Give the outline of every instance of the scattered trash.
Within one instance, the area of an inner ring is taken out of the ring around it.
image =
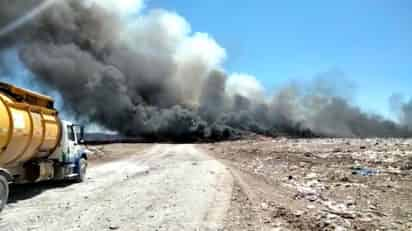
[[[313,154],[309,152],[305,152],[304,155],[304,156],[309,158],[314,156],[313,155]]]
[[[120,229],[120,226],[116,225],[110,225],[109,228],[111,230],[116,230]]]
[[[227,230],[258,230],[257,226],[251,228],[246,225],[250,220],[256,224],[261,224],[267,222],[269,229],[282,230],[412,230],[407,226],[408,222],[412,222],[411,203],[409,203],[412,174],[412,139],[280,139],[265,141],[242,141],[235,144],[231,142],[205,145],[215,147],[213,155],[230,163],[231,171],[240,171],[240,177],[244,179],[242,191],[234,191],[236,196],[231,201],[233,208],[231,212],[236,217]],[[274,206],[269,205],[270,200],[277,201]],[[258,147],[259,151],[255,155],[254,151]]]
[[[362,167],[352,167],[352,173],[353,175],[366,176],[371,176],[379,174],[380,172],[379,170],[373,169]]]
[[[404,171],[408,170],[412,170],[412,157],[409,157],[407,161],[404,163],[402,165],[400,169]]]
[[[332,151],[335,153],[343,152],[342,151],[342,149],[340,148],[336,148]]]
[[[265,210],[267,210],[269,207],[267,203],[261,203],[261,208]]]
[[[305,178],[306,179],[315,179],[319,177],[316,173],[310,173],[306,175]]]

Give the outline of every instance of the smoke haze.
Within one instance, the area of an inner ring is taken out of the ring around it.
[[[23,65],[16,68],[29,71],[36,85],[57,91],[64,101],[64,108],[80,120],[96,123],[108,129],[129,136],[136,136],[159,140],[191,141],[208,139],[215,140],[234,138],[252,132],[266,135],[327,136],[363,137],[372,136],[411,136],[412,103],[402,105],[402,123],[391,122],[376,115],[366,114],[350,103],[345,94],[338,93],[346,87],[337,87],[317,81],[304,87],[293,84],[280,89],[270,97],[262,85],[252,76],[240,73],[228,76],[222,67],[227,57],[226,51],[209,34],[192,31],[190,23],[176,13],[160,9],[151,10],[141,13],[145,2],[133,0],[116,1],[112,0],[72,0],[68,1],[58,1],[26,21],[19,21],[18,28],[0,37],[0,47],[3,58],[9,49],[16,49]],[[17,0],[12,2],[0,0],[0,28],[4,28],[28,14],[44,1],[29,1]],[[0,62],[0,78],[7,76],[17,79],[27,77],[9,71],[5,74],[7,58]],[[335,72],[326,72],[324,76],[336,76]],[[346,85],[344,80],[337,85]]]

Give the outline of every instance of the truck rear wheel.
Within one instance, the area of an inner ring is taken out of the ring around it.
[[[7,203],[9,194],[9,184],[6,178],[2,175],[0,175],[0,213],[3,210]]]
[[[76,177],[76,182],[80,183],[85,181],[87,169],[88,164],[86,159],[85,158],[81,158],[79,162],[79,171],[77,179]]]

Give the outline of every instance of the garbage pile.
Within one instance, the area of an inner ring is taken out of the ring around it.
[[[275,228],[297,230],[412,230],[412,140],[404,139],[288,139],[284,138],[274,139],[261,138],[245,141],[228,142],[208,146],[210,151],[218,158],[229,164],[231,171],[236,172],[241,176],[239,181],[244,182],[241,188],[249,198],[242,200],[235,200],[236,203],[245,203],[249,200],[253,205],[248,216],[253,216],[257,218],[256,227],[262,225],[270,229]],[[240,229],[249,227],[235,226],[228,221],[230,229]],[[265,209],[260,208],[262,203],[272,205]],[[258,220],[267,221],[262,223]]]

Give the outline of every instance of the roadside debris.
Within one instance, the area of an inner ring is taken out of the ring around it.
[[[353,175],[366,176],[371,176],[379,174],[380,172],[379,170],[367,168],[365,167],[352,167],[352,173]]]
[[[205,144],[206,148],[218,158],[228,163],[232,171],[238,171],[244,174],[241,180],[248,183],[239,188],[240,192],[236,192],[232,199],[232,210],[230,214],[236,215],[227,221],[226,230],[408,230],[412,230],[412,190],[412,139],[288,139],[284,138],[274,139],[262,138],[254,140],[227,142],[216,144]],[[245,221],[253,226],[248,226]]]
[[[121,228],[117,225],[110,225],[109,228],[111,230],[117,230]]]
[[[410,156],[406,162],[402,164],[400,169],[404,171],[411,170],[412,170],[412,156]]]

